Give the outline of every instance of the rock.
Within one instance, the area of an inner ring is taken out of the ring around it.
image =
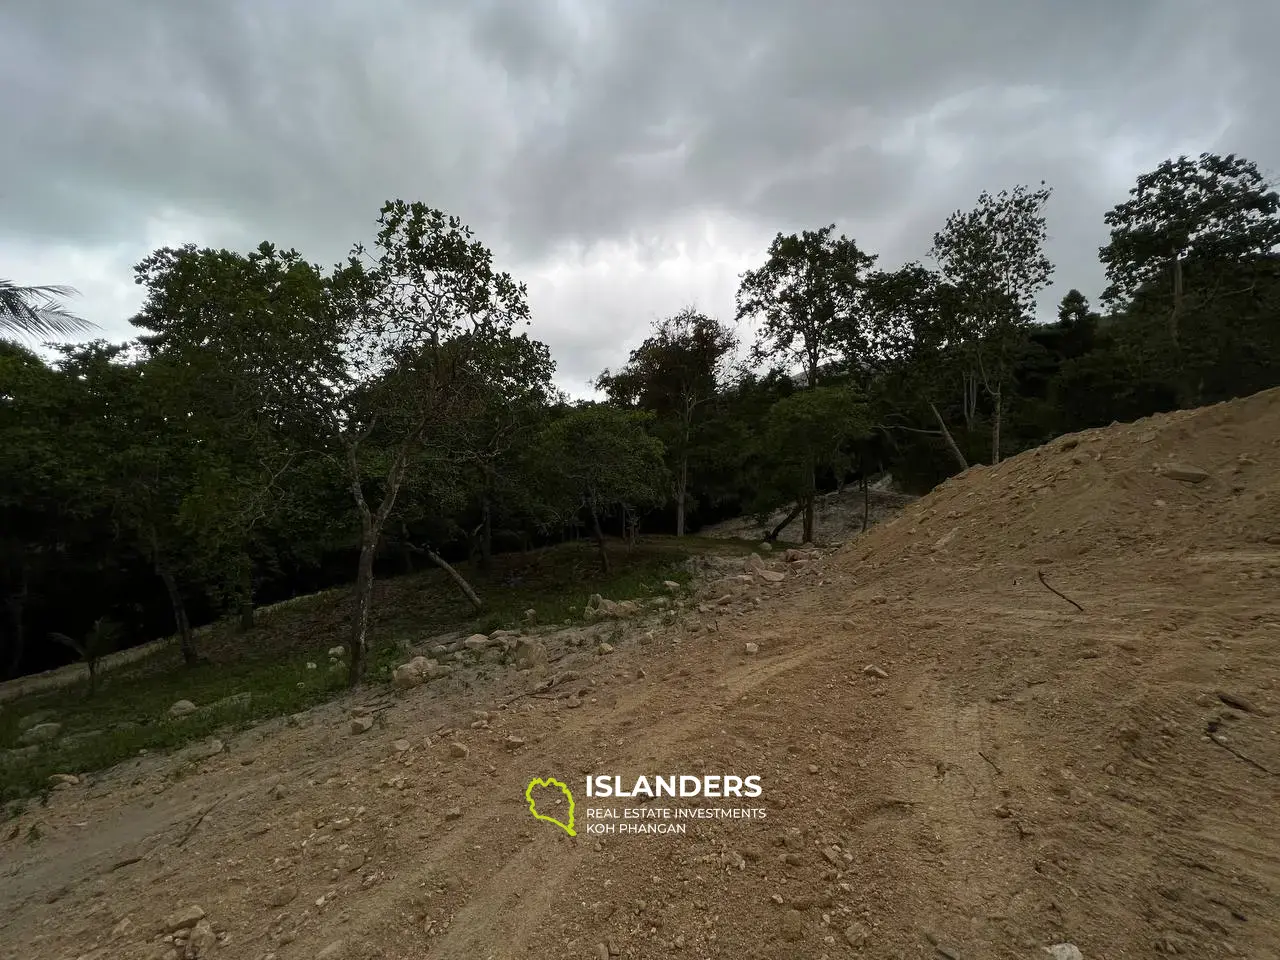
[[[859,949],[864,946],[869,935],[866,927],[859,923],[855,922],[845,928],[843,935],[846,942],[849,946]]]
[[[403,690],[411,689],[429,680],[446,675],[450,669],[438,663],[438,661],[421,656],[417,656],[410,661],[395,668],[392,675],[392,684],[396,689]]]
[[[163,934],[171,934],[193,927],[205,917],[205,911],[198,905],[192,905],[175,912],[166,917],[161,924]]]
[[[751,553],[745,560],[743,566],[748,573],[757,573],[768,568],[763,558],[758,553]]]
[[[786,575],[782,572],[770,570],[760,570],[757,575],[764,581],[772,583],[782,582],[786,579]]]
[[[667,580],[663,582],[663,586],[668,590],[672,592],[679,592],[682,585],[675,581]]]
[[[346,650],[344,645],[337,645],[332,647],[328,651],[328,656],[333,657],[344,657]]]
[[[1071,943],[1059,943],[1045,948],[1046,953],[1050,954],[1055,960],[1083,960],[1083,956],[1078,947]]]
[[[613,653],[615,648],[610,644],[606,642],[602,642],[597,648],[597,653],[600,655],[607,655]]]
[[[49,777],[49,783],[56,788],[78,785],[80,781],[77,776],[69,774],[54,774]]]
[[[1250,700],[1244,697],[1234,693],[1226,691],[1217,691],[1218,698],[1225,704],[1246,713],[1260,713],[1258,707]]]
[[[266,898],[265,902],[268,907],[274,909],[282,908],[292,902],[298,895],[298,889],[296,885],[288,884],[277,888]]]
[[[547,649],[541,641],[529,638],[519,638],[515,650],[515,663],[518,669],[541,669],[546,667],[549,659]]]
[[[32,712],[21,717],[18,721],[17,726],[18,730],[24,732],[39,724],[52,720],[56,716],[56,712],[51,709],[44,709]]]
[[[1164,476],[1171,479],[1194,484],[1202,483],[1210,477],[1209,473],[1201,468],[1186,464],[1174,463],[1165,466],[1161,471]]]
[[[491,645],[491,641],[488,636],[481,634],[474,634],[465,639],[462,644],[464,648],[474,651],[481,651],[486,649]]]
[[[306,662],[306,670],[316,670],[318,665],[314,662]]]
[[[772,544],[768,541],[763,541],[756,548],[764,552],[771,552],[773,548]]]
[[[595,948],[595,954],[598,960],[609,960],[610,955],[608,945],[603,942],[599,942]]]
[[[134,931],[135,926],[132,920],[129,916],[125,916],[114,926],[111,932],[111,939],[120,939],[128,936]]]
[[[864,667],[862,672],[865,675],[882,679],[888,679],[888,673],[877,665],[869,664]]]
[[[57,722],[41,722],[33,725],[20,736],[18,742],[24,745],[47,743],[55,739],[59,734],[62,728],[62,724]]]
[[[537,616],[536,608],[528,608],[523,613],[522,619],[527,623],[531,623],[535,621]]]
[[[374,720],[372,717],[364,716],[351,719],[350,724],[350,734],[357,735],[368,732],[374,726]]]
[[[343,939],[331,943],[319,951],[315,956],[315,960],[342,960],[346,955],[346,943]]]
[[[759,645],[753,642],[746,642],[744,648],[746,655],[756,655],[759,651]]]
[[[454,807],[445,812],[445,820],[453,821],[461,818],[463,814],[461,808],[457,807]]]
[[[180,755],[184,760],[191,762],[199,762],[210,758],[223,752],[225,748],[224,743],[219,739],[213,738],[207,742],[196,744],[183,751]]]
[[[619,617],[629,617],[634,616],[640,613],[640,607],[634,600],[624,600],[617,603],[617,609]]]
[[[185,955],[192,960],[210,956],[218,942],[216,935],[207,919],[201,919],[192,929],[187,944]]]
[[[526,742],[526,739],[513,735],[508,735],[504,741],[504,746],[510,750],[517,750],[524,746]]]
[[[393,744],[393,748],[396,753],[404,753],[411,749],[410,741],[403,739],[398,739]]]
[[[465,744],[455,741],[450,743],[449,748],[450,756],[459,759],[466,759],[469,755],[469,749]]]

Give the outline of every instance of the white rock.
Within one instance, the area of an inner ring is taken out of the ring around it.
[[[1050,954],[1055,960],[1083,960],[1083,956],[1078,947],[1071,943],[1064,942],[1050,946],[1045,948],[1046,953]]]
[[[753,642],[747,642],[745,645],[745,654],[752,655],[759,653],[759,645]]]
[[[350,722],[350,731],[353,735],[357,735],[365,733],[372,729],[374,722],[372,717],[365,716],[363,717],[355,717]]]
[[[345,654],[345,646],[341,645],[337,645],[328,649],[328,656],[333,657],[343,657]]]
[[[491,645],[491,641],[489,637],[483,634],[474,634],[463,641],[463,646],[468,649],[475,651],[483,650],[487,648]]]
[[[170,707],[169,712],[170,716],[175,717],[181,717],[194,713],[197,709],[196,705],[190,700],[183,699],[176,702]]]

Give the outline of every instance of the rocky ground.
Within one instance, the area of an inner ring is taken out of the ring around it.
[[[1280,391],[1232,403],[1072,436],[999,465],[967,472],[840,549],[707,559],[693,594],[632,610],[598,603],[599,620],[585,629],[441,640],[392,692],[348,699],[175,757],[145,757],[88,781],[66,782],[0,836],[0,956],[12,958],[576,958],[977,958],[1280,957]],[[681,835],[567,833],[530,815],[525,791],[533,777],[560,777],[577,792],[594,775],[759,775],[759,799],[682,804],[763,809],[764,818],[697,820]],[[467,690],[453,685],[452,664],[492,662],[492,678]]]

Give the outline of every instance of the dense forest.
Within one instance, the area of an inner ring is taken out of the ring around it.
[[[145,296],[133,342],[60,344],[49,362],[28,345],[47,334],[88,331],[61,307],[63,291],[0,281],[0,616],[0,674],[12,676],[173,633],[190,664],[201,659],[193,625],[226,617],[251,630],[255,606],[335,584],[354,584],[350,682],[361,679],[374,576],[439,565],[467,592],[466,570],[486,568],[494,555],[564,539],[689,533],[710,520],[794,504],[788,539],[809,539],[815,494],[889,471],[909,489],[922,490],[975,463],[993,463],[1070,431],[1231,398],[1280,384],[1280,198],[1249,160],[1208,154],[1168,161],[1139,178],[1128,199],[1104,215],[1111,239],[1099,252],[1108,282],[1096,305],[1074,288],[1062,299],[1056,323],[1035,323],[1034,306],[1055,272],[1045,255],[1047,186],[985,193],[942,223],[920,261],[885,270],[876,255],[829,226],[776,238],[741,283],[731,320],[687,310],[658,323],[622,366],[599,375],[600,402],[572,402],[553,388],[550,350],[529,336],[526,291],[459,219],[419,203],[388,202],[379,213],[376,239],[330,269],[267,243],[247,253],[190,246],[157,250],[135,268]],[[742,320],[757,330],[751,343],[739,343]]]

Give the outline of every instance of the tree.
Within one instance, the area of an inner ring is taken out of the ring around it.
[[[861,252],[855,241],[844,236],[832,237],[835,224],[789,237],[779,233],[769,247],[766,264],[743,275],[737,296],[737,319],[763,318],[752,353],[754,360],[773,360],[788,363],[798,360],[803,366],[807,387],[817,386],[821,365],[835,356],[840,346],[859,343],[857,316],[863,273],[875,263],[876,256]]]
[[[63,633],[55,632],[50,633],[51,638],[75,651],[86,665],[88,679],[88,692],[91,697],[96,692],[97,668],[102,658],[117,649],[122,633],[120,625],[106,617],[99,617],[82,640],[77,640]]]
[[[939,408],[943,392],[953,388],[958,374],[962,384],[962,406],[966,422],[971,425],[976,397],[971,389],[972,381],[957,360],[957,346],[963,339],[962,307],[959,292],[932,270],[912,261],[895,271],[877,271],[868,278],[866,295],[869,329],[877,349],[870,355],[876,376],[872,390],[883,410],[883,431],[900,430],[942,437],[947,449],[961,470],[968,470],[968,461]],[[910,425],[923,419],[936,425],[936,429]]]
[[[1011,364],[1011,354],[1022,341],[1033,314],[1038,293],[1049,283],[1054,268],[1043,251],[1047,233],[1043,209],[1052,192],[1042,184],[1035,192],[1021,185],[993,196],[984,190],[972,212],[954,212],[934,238],[931,254],[940,265],[942,277],[956,289],[964,305],[967,324],[961,336],[972,362],[971,376],[984,387],[992,406],[992,462],[998,464],[1001,458],[1001,424],[1006,401],[1003,392]]]
[[[327,458],[344,475],[358,519],[360,549],[350,647],[350,684],[361,682],[367,657],[375,553],[402,486],[428,448],[441,458],[449,458],[448,439],[457,432],[457,419],[484,387],[480,359],[514,324],[528,322],[525,288],[493,268],[492,254],[459,219],[422,204],[395,200],[382,206],[372,255],[361,245],[328,275],[296,254],[265,244],[247,258],[226,251],[162,250],[139,266],[139,282],[148,286],[148,302],[139,323],[157,332],[156,345],[186,356],[211,352],[237,401],[281,434]]]
[[[35,338],[73,335],[94,329],[94,325],[68,311],[61,301],[77,292],[73,288],[61,285],[19,286],[8,280],[0,279],[0,335],[13,334]]]
[[[769,411],[764,424],[765,446],[771,452],[775,474],[774,483],[794,494],[799,502],[812,503],[816,495],[815,479],[818,472],[827,470],[842,474],[847,471],[852,460],[854,442],[870,435],[870,424],[866,405],[855,391],[845,386],[826,386],[798,392],[777,402]],[[802,537],[806,543],[814,540],[814,522],[812,512],[806,512]]]
[[[725,377],[725,360],[737,344],[732,329],[689,307],[677,314],[654,324],[654,333],[632,352],[626,365],[615,373],[605,369],[594,386],[607,394],[613,403],[626,407],[636,407],[656,413],[674,469],[677,537],[685,534],[689,492],[689,474],[694,434],[700,412],[715,396]]]
[[[1280,197],[1253,162],[1232,154],[1221,156],[1204,152],[1196,161],[1184,156],[1162,162],[1155,170],[1140,176],[1128,199],[1107,213],[1104,220],[1111,229],[1110,242],[1098,251],[1110,283],[1102,295],[1103,304],[1124,309],[1144,287],[1160,287],[1169,293],[1168,330],[1170,342],[1178,343],[1180,316],[1186,304],[1186,265],[1191,259],[1206,264],[1227,264],[1266,256],[1280,247]],[[1213,272],[1200,271],[1204,284],[1198,293],[1201,298],[1218,295]]]
[[[623,410],[603,404],[585,403],[571,408],[552,419],[544,431],[540,447],[547,491],[561,506],[561,515],[566,521],[586,509],[605,573],[609,573],[610,565],[601,519],[615,510],[653,507],[662,502],[669,478],[664,462],[664,450],[661,442],[646,433],[645,426],[653,416],[643,412]]]

